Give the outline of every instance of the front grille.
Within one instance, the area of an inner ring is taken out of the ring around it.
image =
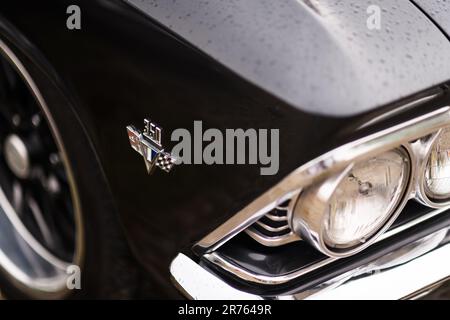
[[[248,228],[245,232],[253,239],[263,245],[273,247],[279,246],[296,241],[301,239],[290,229],[288,222],[288,216],[290,203],[292,199],[285,201],[270,211],[263,217]]]

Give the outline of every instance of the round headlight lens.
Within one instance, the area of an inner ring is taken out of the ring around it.
[[[444,129],[437,138],[431,151],[429,156],[425,173],[425,177],[424,181],[425,185],[425,193],[430,198],[438,200],[444,200],[450,198],[450,129]]]
[[[371,243],[385,225],[393,222],[392,216],[402,201],[409,182],[411,167],[409,157],[405,149],[398,148],[358,163],[346,169],[343,173],[332,176],[322,182],[311,186],[302,192],[293,210],[291,224],[292,228],[295,232],[322,252],[330,256],[345,256],[360,250]]]
[[[393,150],[354,166],[348,175],[344,177],[335,190],[329,202],[329,208],[324,221],[324,241],[329,247],[346,248],[351,247],[363,242],[383,226],[397,206],[404,192],[409,174],[409,167],[407,163],[407,157],[402,150]]]

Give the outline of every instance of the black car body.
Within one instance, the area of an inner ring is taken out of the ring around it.
[[[352,154],[355,143],[400,130],[402,137],[383,140],[377,145],[410,142],[425,138],[444,127],[450,103],[450,26],[448,17],[450,4],[444,1],[377,1],[382,10],[381,30],[369,30],[366,25],[370,1],[212,1],[58,0],[32,1],[14,0],[0,3],[0,39],[27,71],[46,100],[73,169],[83,220],[83,256],[79,264],[84,275],[82,289],[75,293],[29,288],[20,284],[4,270],[3,283],[5,295],[32,297],[67,297],[73,294],[88,297],[181,297],[180,291],[192,298],[219,298],[267,298],[320,296],[324,287],[338,283],[340,287],[378,271],[388,270],[445,247],[450,219],[446,204],[433,206],[409,200],[383,240],[354,255],[329,260],[306,241],[295,241],[279,246],[264,245],[243,232],[282,201],[274,198],[296,190],[283,187],[286,180],[309,163],[344,146]],[[159,170],[148,176],[142,157],[131,149],[126,130],[131,123],[140,129],[146,117],[162,126],[162,144],[168,151],[173,145],[169,134],[180,127],[193,132],[194,121],[202,121],[204,128],[279,129],[279,167],[275,175],[261,175],[258,165],[178,165],[169,174]],[[450,275],[430,270],[435,276],[406,289],[398,282],[399,293],[380,297],[402,298],[440,281]],[[70,5],[81,8],[81,29],[67,29]],[[435,240],[434,245],[400,260],[396,252],[418,247],[424,238]],[[379,260],[390,253],[393,261]],[[438,119],[426,129],[424,122]],[[336,164],[321,163],[322,169]],[[337,291],[335,298],[348,296]],[[205,278],[215,290],[208,289]]]

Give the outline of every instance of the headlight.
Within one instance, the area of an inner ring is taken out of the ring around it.
[[[410,162],[407,153],[402,149],[395,149],[349,167],[344,172],[317,185],[306,189],[301,195],[292,214],[292,227],[304,239],[310,242],[321,251],[331,256],[344,256],[350,254],[363,247],[390,222],[393,215],[403,198],[409,180],[410,170]]]
[[[436,140],[433,146],[429,156],[425,172],[424,187],[426,194],[429,198],[440,201],[450,199],[450,129],[448,128],[443,130]]]

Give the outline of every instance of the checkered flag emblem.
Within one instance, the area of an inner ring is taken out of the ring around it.
[[[131,125],[127,127],[129,141],[132,148],[143,157],[148,174],[152,174],[156,166],[157,167],[166,172],[170,172],[174,165],[176,165],[176,158],[171,155],[170,153],[164,152],[161,142],[161,135],[162,129],[154,123],[151,122],[145,118],[145,129],[143,133]]]
[[[156,161],[156,166],[163,170],[169,173],[175,164],[176,160],[175,158],[171,156],[171,154],[165,152],[161,152],[158,156],[157,160]]]

